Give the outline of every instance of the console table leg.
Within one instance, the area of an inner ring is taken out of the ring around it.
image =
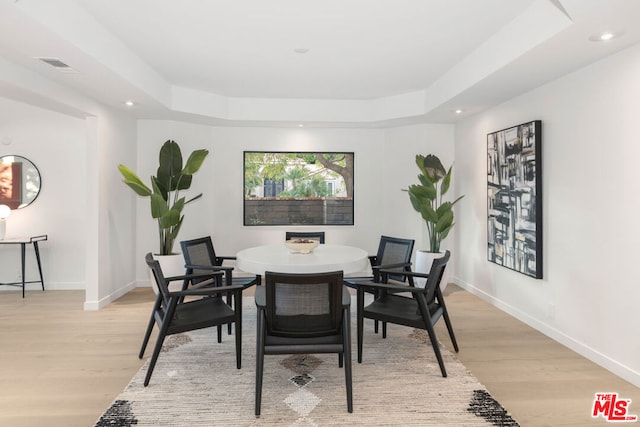
[[[25,243],[21,243],[21,269],[22,289],[22,296],[24,299],[25,295],[25,248],[26,244]]]
[[[40,258],[38,242],[34,241],[33,243],[39,272],[42,288],[43,292],[45,289],[42,271]]]

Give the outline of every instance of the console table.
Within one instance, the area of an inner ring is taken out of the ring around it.
[[[40,241],[44,241],[48,239],[48,235],[38,235],[40,236],[24,237],[19,237],[0,240],[0,245],[21,245],[21,282],[0,283],[0,285],[17,286],[22,286],[22,297],[25,298],[25,284],[30,283],[41,283],[44,292],[44,282],[42,272],[39,250],[38,244]],[[25,259],[26,245],[28,244],[32,244],[35,252],[40,278],[40,280],[26,281],[25,278]]]

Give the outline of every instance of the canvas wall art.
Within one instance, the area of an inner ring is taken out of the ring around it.
[[[542,233],[541,160],[541,121],[537,120],[504,129],[487,135],[488,239],[488,260],[497,264],[538,279],[542,278]]]

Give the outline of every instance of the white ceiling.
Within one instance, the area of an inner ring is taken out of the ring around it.
[[[424,122],[450,123],[466,115],[476,113],[640,41],[640,0],[180,0],[0,0],[0,94],[78,115],[88,111],[82,101],[59,97],[61,91],[71,90],[120,109],[125,99],[137,102],[131,113],[139,117],[166,118],[225,124],[242,124],[371,126]],[[77,71],[65,74],[33,58],[56,57]],[[624,36],[605,43],[588,41],[589,36],[603,30],[622,32]],[[44,82],[54,82],[61,90],[51,90]],[[459,116],[452,112],[458,107],[466,111]]]

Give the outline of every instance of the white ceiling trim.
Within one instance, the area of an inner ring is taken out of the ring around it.
[[[500,27],[474,50],[425,88],[411,92],[371,99],[317,99],[236,97],[193,89],[170,82],[132,51],[126,41],[120,40],[86,10],[81,1],[69,0],[24,0],[0,3],[0,34],[6,41],[0,43],[0,55],[10,51],[32,78],[5,79],[3,88],[13,87],[15,92],[24,94],[36,91],[39,98],[51,98],[50,105],[59,105],[59,110],[95,114],[95,107],[85,101],[87,97],[122,109],[122,101],[133,98],[139,105],[130,112],[142,118],[172,117],[210,123],[291,125],[388,126],[418,122],[451,123],[458,119],[451,111],[463,107],[466,115],[473,114],[569,71],[606,52],[593,53],[595,49],[582,39],[586,23],[605,13],[611,19],[611,2],[628,9],[633,18],[640,9],[630,0],[534,0],[518,15]],[[77,71],[78,75],[61,77],[45,65],[29,63],[37,56],[53,56],[52,52]],[[567,46],[572,47],[571,56],[581,56],[579,60],[559,58],[557,53]],[[38,74],[57,83],[48,87],[30,74]],[[538,59],[536,68],[522,72],[524,65],[532,63],[532,58]],[[624,42],[628,45],[638,42],[637,29],[634,37]],[[66,87],[71,96],[61,96],[60,86]],[[624,47],[620,44],[607,52],[612,53]],[[429,51],[420,51],[418,55],[428,55]],[[578,25],[571,20],[579,17]]]

